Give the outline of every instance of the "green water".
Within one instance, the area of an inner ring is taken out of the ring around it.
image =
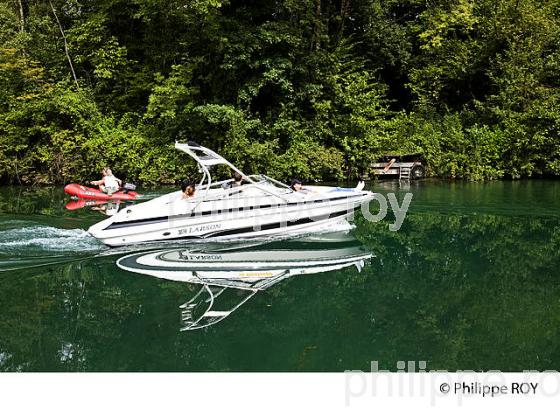
[[[414,193],[410,209],[400,232],[389,232],[388,224],[394,222],[390,213],[385,221],[373,224],[359,217],[352,233],[364,252],[373,254],[361,271],[354,266],[315,274],[293,276],[257,293],[223,321],[200,330],[182,331],[180,306],[196,294],[201,285],[167,280],[120,269],[115,262],[123,255],[112,253],[87,235],[84,229],[105,216],[87,209],[67,212],[61,188],[43,189],[0,188],[0,371],[342,371],[348,369],[369,370],[372,361],[378,361],[381,369],[396,370],[398,361],[427,361],[427,369],[520,371],[526,369],[560,369],[560,182],[550,181],[467,183],[424,181],[410,184],[386,183],[369,187],[377,192]],[[293,252],[306,251],[305,241],[300,243]],[[267,244],[280,249],[287,244]],[[234,289],[231,301],[239,296]]]

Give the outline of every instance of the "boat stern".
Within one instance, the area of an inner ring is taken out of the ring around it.
[[[112,224],[116,215],[101,221],[89,227],[88,232],[89,234],[105,244],[110,244],[106,242],[107,239],[106,228]]]

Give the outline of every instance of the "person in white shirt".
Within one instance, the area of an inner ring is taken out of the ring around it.
[[[102,179],[97,181],[90,181],[91,185],[99,186],[102,191],[110,195],[116,192],[120,189],[120,185],[122,185],[122,181],[114,176],[110,168],[106,167],[102,171]]]

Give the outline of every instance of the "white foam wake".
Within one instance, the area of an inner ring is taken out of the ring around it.
[[[49,252],[67,252],[71,253],[97,250],[101,250],[106,247],[82,229],[64,229],[47,226],[40,226],[36,225],[4,230],[0,230],[0,254],[9,255],[36,251]]]

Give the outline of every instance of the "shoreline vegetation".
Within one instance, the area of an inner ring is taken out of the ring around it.
[[[144,185],[169,184],[197,174],[195,164],[173,149],[174,140],[193,140],[215,150],[248,173],[265,173],[277,179],[336,180],[359,177],[376,158],[387,153],[421,152],[428,165],[429,176],[470,180],[511,179],[560,176],[560,6],[557,0],[457,0],[447,1],[403,0],[266,0],[251,2],[239,0],[99,0],[0,0],[0,184],[47,185],[83,181],[95,178],[103,166],[110,166],[117,175]]]

